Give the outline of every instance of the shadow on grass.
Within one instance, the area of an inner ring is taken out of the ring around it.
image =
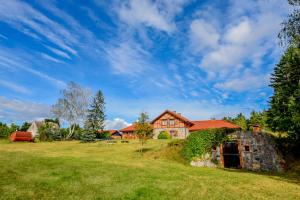
[[[275,180],[287,182],[297,184],[299,185],[300,183],[300,173],[298,172],[284,172],[280,173],[272,172],[256,172],[243,169],[236,169],[224,168],[220,168],[223,170],[227,172],[242,173],[256,175],[262,176],[266,176],[267,177]]]
[[[153,148],[141,148],[143,149],[139,149],[135,150],[135,152],[140,153],[145,153],[153,150]]]

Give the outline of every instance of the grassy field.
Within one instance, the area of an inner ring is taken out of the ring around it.
[[[185,164],[172,150],[166,150],[167,141],[150,140],[146,145],[147,151],[142,158],[137,151],[140,146],[136,141],[132,141],[128,144],[109,144],[102,142],[87,144],[75,142],[31,143],[10,143],[6,141],[0,141],[0,199],[120,199],[231,199],[300,199],[300,176],[296,174],[280,175],[261,173],[255,173],[239,170],[234,170],[199,168],[195,168]]]

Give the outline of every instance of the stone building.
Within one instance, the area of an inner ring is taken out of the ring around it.
[[[229,168],[239,168],[246,169],[254,171],[283,171],[283,162],[284,162],[275,147],[273,139],[268,135],[261,132],[247,132],[237,131],[229,135],[230,141],[224,143],[218,147],[212,150],[212,159],[219,160],[222,167]]]

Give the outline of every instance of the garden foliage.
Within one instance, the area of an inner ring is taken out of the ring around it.
[[[198,132],[193,132],[189,135],[187,139],[182,153],[185,158],[190,161],[203,155],[210,152],[213,147],[216,146],[220,145],[220,144],[228,139],[227,134],[233,132],[233,130],[229,129],[206,129],[208,130],[196,131]]]
[[[171,138],[170,134],[166,131],[161,131],[158,136],[158,139],[170,139]]]

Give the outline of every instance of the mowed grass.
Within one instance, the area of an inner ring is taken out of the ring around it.
[[[206,168],[195,168],[183,163],[179,158],[166,148],[168,141],[151,140],[146,143],[146,153],[141,157],[138,152],[140,146],[137,141],[132,141],[128,144],[109,144],[102,142],[83,144],[76,141],[68,142],[36,143],[10,143],[6,141],[0,141],[0,199],[120,199],[231,199],[300,199],[300,182],[299,175],[274,175],[263,173],[255,173],[239,170],[212,169]]]

